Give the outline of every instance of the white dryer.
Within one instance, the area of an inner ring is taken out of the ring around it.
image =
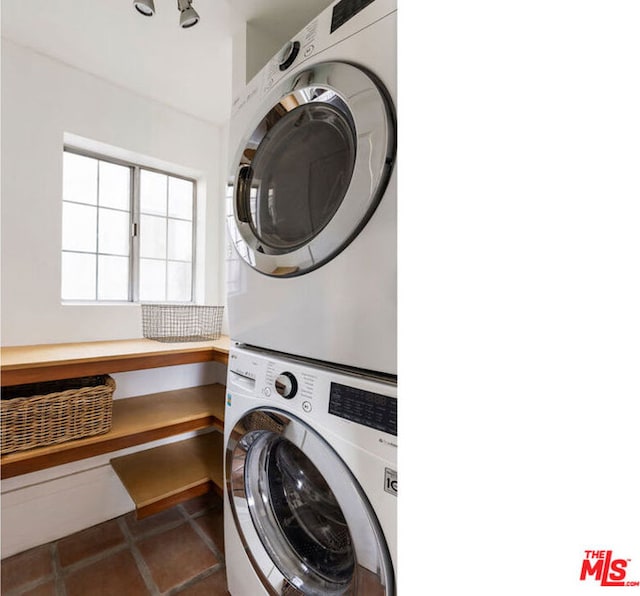
[[[397,374],[396,351],[397,194],[395,165],[396,145],[395,103],[396,90],[396,0],[340,0],[327,8],[264,67],[234,102],[230,132],[231,174],[227,196],[227,219],[230,243],[237,249],[228,254],[228,306],[230,337],[243,343],[388,374]]]
[[[258,596],[262,594],[390,596],[395,593],[397,502],[396,384],[388,378],[367,376],[261,350],[236,347],[230,350],[225,419],[225,487],[224,508],[226,572],[231,596]]]

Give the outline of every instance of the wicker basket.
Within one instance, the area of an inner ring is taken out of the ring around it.
[[[15,386],[3,388],[0,413],[1,441],[0,453],[4,454],[54,444],[107,432],[111,429],[113,396],[115,381],[108,375],[95,376]]]
[[[163,342],[182,342],[205,341],[219,339],[221,333],[223,306],[185,305],[159,304],[142,304],[142,317],[143,337]]]
[[[250,413],[243,418],[243,424],[244,430],[248,432],[258,430],[260,431],[265,430],[281,434],[285,427],[285,423],[280,421],[278,417],[265,412],[257,411]]]

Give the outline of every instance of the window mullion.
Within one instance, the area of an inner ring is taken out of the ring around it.
[[[96,233],[95,256],[95,269],[96,273],[95,278],[95,301],[100,301],[99,287],[100,271],[100,263],[99,254],[100,244],[99,242],[100,238],[99,234],[100,228],[100,161],[96,160],[96,174],[97,178],[96,183]]]
[[[192,231],[192,241],[191,264],[191,292],[190,301],[195,303],[195,294],[196,286],[195,288],[196,269],[197,235],[197,187],[194,182],[192,192],[192,219],[191,223]]]
[[[139,302],[140,246],[140,169],[137,165],[132,168],[132,182],[131,187],[132,191],[131,202],[131,238],[130,251],[131,255],[130,260],[130,300],[134,302]]]
[[[169,290],[169,185],[169,176],[167,176],[166,193],[166,202],[165,225],[165,293],[164,300],[168,302]]]

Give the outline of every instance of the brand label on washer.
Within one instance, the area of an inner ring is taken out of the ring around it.
[[[384,490],[392,495],[397,496],[397,471],[387,468],[385,468],[384,486]]]

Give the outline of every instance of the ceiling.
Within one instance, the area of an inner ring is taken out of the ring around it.
[[[1,0],[2,36],[18,44],[33,49],[86,72],[210,122],[223,123],[228,117],[231,101],[232,35],[248,22],[272,38],[287,40],[318,14],[332,0],[193,0],[193,6],[202,18],[196,26],[183,30],[178,25],[177,0],[155,0],[156,14],[150,18],[140,15],[134,8],[131,0]]]

